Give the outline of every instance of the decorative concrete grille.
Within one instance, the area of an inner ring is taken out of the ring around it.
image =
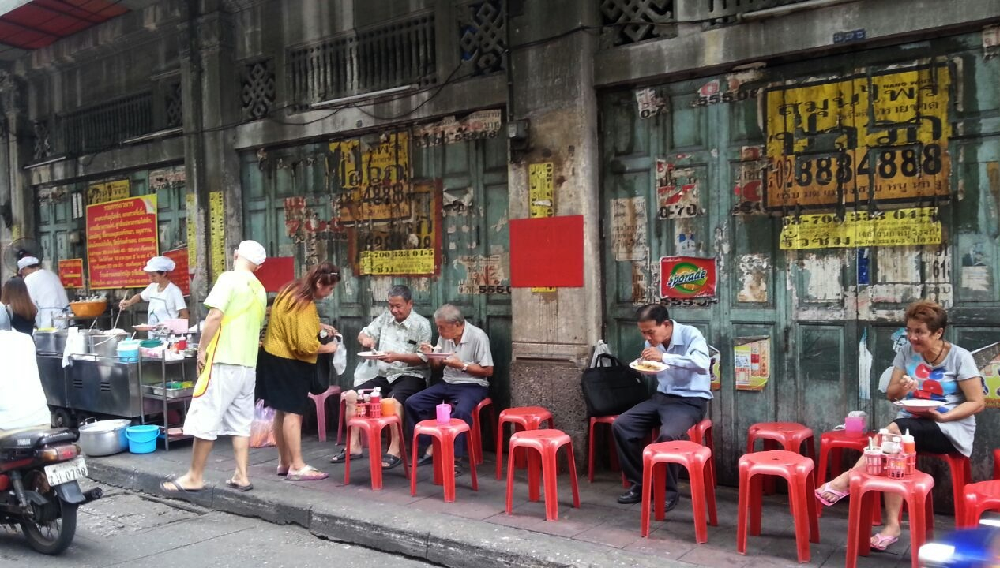
[[[276,79],[271,60],[266,60],[245,65],[241,89],[241,100],[244,120],[259,120],[268,116],[274,108],[276,99]]]
[[[480,75],[498,72],[504,69],[506,45],[505,36],[505,0],[486,0],[484,1],[463,3],[458,8],[459,42],[462,62],[471,68],[472,74]]]
[[[89,153],[108,149],[118,145],[124,141],[154,132],[156,125],[153,116],[153,96],[151,92],[145,92],[70,113],[61,118],[68,151],[73,154]]]
[[[35,161],[40,161],[49,158],[52,154],[52,146],[50,142],[50,128],[47,120],[34,122],[34,132],[35,136],[34,149],[34,153],[33,157]]]
[[[168,84],[165,86],[165,126],[168,128],[174,128],[182,126],[183,118],[182,91],[180,81]]]
[[[317,43],[291,49],[287,55],[291,99],[303,107],[323,101],[410,85],[424,86],[437,82],[434,24],[433,12],[421,12],[401,19],[339,35]]]
[[[607,46],[615,46],[634,43],[652,39],[676,36],[673,0],[600,0],[600,7],[603,27],[602,43]]]

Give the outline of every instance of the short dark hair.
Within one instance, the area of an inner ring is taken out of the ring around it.
[[[654,321],[657,325],[661,325],[670,319],[669,313],[667,307],[660,304],[649,304],[639,308],[637,311],[637,319],[639,322],[646,321]]]
[[[393,285],[390,289],[387,295],[388,298],[396,297],[401,298],[406,302],[412,302],[412,293],[409,287],[405,285]]]
[[[943,307],[933,301],[922,300],[911,303],[906,309],[905,316],[907,321],[912,320],[924,323],[930,332],[935,332],[947,326],[947,314]]]

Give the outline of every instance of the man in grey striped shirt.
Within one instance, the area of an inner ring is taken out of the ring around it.
[[[359,392],[379,388],[383,398],[394,401],[396,413],[403,419],[403,405],[408,398],[425,388],[429,372],[426,358],[420,351],[419,346],[431,340],[431,326],[427,319],[413,311],[412,293],[406,285],[395,285],[388,292],[388,309],[360,332],[358,339],[363,347],[370,350],[377,346],[378,358],[378,375],[345,394],[347,416],[353,416]],[[386,469],[394,468],[401,463],[399,434],[391,428],[390,446],[383,458],[382,466]],[[361,456],[360,432],[353,428],[349,433],[351,439],[352,457]],[[346,448],[332,458],[331,463],[339,463],[345,460]]]

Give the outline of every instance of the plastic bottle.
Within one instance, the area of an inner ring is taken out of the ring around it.
[[[915,454],[915,441],[914,437],[910,434],[908,428],[906,432],[902,437],[902,445],[903,453],[908,454]]]
[[[371,392],[369,410],[371,418],[377,418],[381,416],[381,395],[380,388],[376,387],[372,393]]]

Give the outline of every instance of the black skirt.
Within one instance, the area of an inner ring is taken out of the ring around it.
[[[308,410],[311,401],[308,397],[311,378],[317,371],[315,364],[302,361],[275,356],[261,349],[258,356],[257,375],[260,397],[265,401],[265,405],[275,410],[302,415]]]

